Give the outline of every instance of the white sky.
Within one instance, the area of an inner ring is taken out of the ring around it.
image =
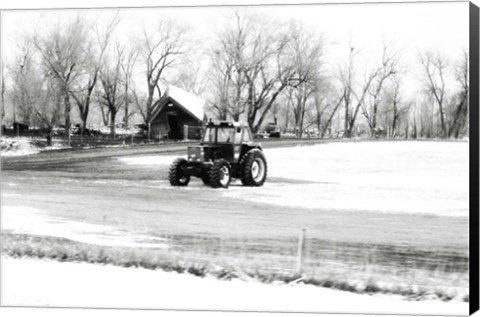
[[[401,64],[406,73],[402,81],[404,93],[413,96],[421,86],[418,59],[418,52],[427,50],[436,51],[453,62],[461,57],[462,50],[468,51],[468,2],[455,2],[421,3],[412,3],[343,4],[258,6],[247,8],[251,13],[274,18],[279,21],[287,21],[294,19],[302,22],[310,29],[322,34],[326,40],[325,57],[327,68],[334,69],[347,61],[349,40],[359,53],[356,64],[373,66],[380,57],[384,40],[393,42],[395,47],[401,50]],[[143,29],[155,24],[164,16],[172,17],[184,24],[190,26],[190,37],[196,40],[197,50],[211,46],[216,32],[224,27],[234,7],[220,7],[168,7],[125,9],[118,9],[123,19],[116,33],[122,41],[129,41],[141,36]],[[8,62],[15,53],[15,43],[21,31],[41,30],[45,24],[74,17],[78,11],[74,9],[61,10],[7,11],[2,12],[2,53]],[[108,21],[117,10],[112,9],[81,10],[87,18]],[[143,88],[144,72],[145,67],[139,61],[135,73],[138,79],[137,87]],[[363,71],[359,71],[358,75],[360,81]]]

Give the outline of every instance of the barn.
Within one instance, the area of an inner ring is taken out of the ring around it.
[[[153,111],[152,118],[149,123],[152,137],[162,139],[172,139],[176,140],[187,139],[201,139],[203,128],[203,124],[206,118],[204,110],[205,108],[205,100],[189,93],[177,87],[170,85],[156,107]]]

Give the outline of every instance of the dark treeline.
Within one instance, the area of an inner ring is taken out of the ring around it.
[[[155,28],[144,29],[142,34],[129,37],[136,40],[124,40],[116,33],[123,20],[118,13],[109,19],[91,20],[80,14],[73,19],[49,24],[46,28],[18,35],[15,54],[1,64],[1,118],[4,125],[20,122],[52,131],[57,126],[72,127],[72,122],[78,123],[83,132],[92,121],[109,127],[112,137],[119,122],[127,129],[134,123],[148,123],[167,85],[171,84],[204,98],[208,103],[207,116],[225,120],[246,121],[255,133],[262,132],[267,124],[273,124],[283,133],[290,133],[300,138],[307,136],[328,137],[459,138],[468,135],[469,66],[467,52],[460,53],[457,60],[449,60],[439,52],[418,50],[415,74],[417,89],[406,93],[406,79],[409,72],[402,59],[402,50],[395,48],[394,42],[379,42],[378,59],[368,65],[361,51],[351,44],[341,53],[348,57],[341,64],[327,60],[328,45],[324,34],[306,27],[299,20],[279,21],[241,11],[232,11],[223,28],[215,31],[207,46],[190,37],[191,29],[172,19],[160,19]]]

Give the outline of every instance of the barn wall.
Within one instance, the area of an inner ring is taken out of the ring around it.
[[[168,115],[176,115],[177,120],[180,130],[181,134],[181,138],[183,138],[184,129],[184,125],[201,127],[202,123],[188,113],[173,100],[167,100],[165,105],[157,116],[152,120],[151,125],[152,137],[156,139],[161,138],[168,138],[170,130],[170,125],[168,119]],[[172,104],[172,106],[168,106],[168,104]]]

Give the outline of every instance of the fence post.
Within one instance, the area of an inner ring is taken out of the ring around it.
[[[302,229],[299,236],[297,254],[296,273],[301,275],[303,272],[303,256],[305,247],[305,243],[306,229]]]

